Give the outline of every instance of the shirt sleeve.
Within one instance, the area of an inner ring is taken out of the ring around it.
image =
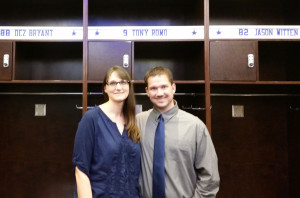
[[[206,127],[203,123],[200,123],[197,129],[196,155],[195,160],[195,166],[197,173],[197,181],[194,195],[193,198],[215,198],[219,188],[220,179],[218,169],[218,161],[214,146],[210,135]]]
[[[75,138],[74,145],[72,160],[74,169],[76,166],[89,177],[90,167],[91,161],[92,161],[94,142],[94,134],[95,129],[92,116],[91,116],[88,111],[83,117],[79,123]]]

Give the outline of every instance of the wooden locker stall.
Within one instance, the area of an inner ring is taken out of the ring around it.
[[[0,117],[0,165],[1,169],[0,190],[1,197],[37,198],[42,197],[72,197],[75,183],[71,160],[75,133],[82,113],[75,106],[82,106],[82,78],[83,46],[82,39],[76,39],[76,28],[82,29],[82,3],[65,0],[61,1],[33,1],[27,2],[19,0],[3,1],[1,7],[3,8],[0,14],[0,49],[1,53],[0,82],[0,102],[1,106]],[[9,69],[3,67],[3,54],[9,54]],[[68,33],[61,32],[55,36],[54,31],[64,29],[68,29]],[[64,38],[64,34],[69,35]],[[2,78],[3,74],[7,77]],[[8,74],[4,73],[9,70]]]
[[[281,197],[290,198],[299,197],[299,191],[295,189],[299,184],[299,171],[296,167],[300,165],[299,156],[299,147],[295,145],[299,138],[299,111],[300,83],[298,61],[299,63],[299,42],[300,38],[298,34],[299,26],[299,2],[293,1],[264,1],[248,0],[239,2],[230,0],[226,1],[210,0],[210,65],[212,117],[212,135],[218,155],[221,180],[220,190],[218,197],[226,198],[233,197],[262,197]],[[247,54],[254,54],[254,67],[248,67],[249,61]],[[253,68],[253,77],[246,73]],[[251,43],[255,47],[250,47]]]

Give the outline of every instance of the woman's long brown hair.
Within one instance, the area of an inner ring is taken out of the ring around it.
[[[104,78],[103,82],[102,91],[104,95],[104,100],[108,102],[108,96],[105,92],[104,89],[106,85],[107,81],[113,72],[116,72],[121,79],[124,80],[128,80],[129,82],[129,93],[127,98],[124,103],[123,108],[123,115],[125,116],[126,124],[126,128],[128,135],[129,138],[133,140],[135,143],[139,141],[140,137],[140,132],[136,124],[135,114],[136,114],[135,108],[136,104],[133,85],[131,79],[131,78],[128,73],[125,69],[121,67],[116,65],[116,66],[111,67],[107,72]]]

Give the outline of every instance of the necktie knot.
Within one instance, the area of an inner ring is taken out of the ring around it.
[[[161,113],[158,118],[158,125],[160,122],[164,122],[164,119]]]

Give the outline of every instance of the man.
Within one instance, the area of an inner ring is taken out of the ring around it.
[[[158,66],[151,69],[145,75],[146,92],[153,105],[153,109],[141,113],[137,115],[137,123],[141,133],[141,173],[140,177],[141,193],[142,198],[214,198],[219,190],[219,184],[220,180],[218,170],[218,159],[209,133],[204,123],[197,117],[178,108],[177,102],[173,99],[176,88],[171,71],[166,68]],[[162,165],[155,165],[157,159],[154,155],[155,147],[157,139],[155,137],[156,130],[161,114],[164,127],[164,136],[160,136],[164,141],[164,148],[162,154],[164,158]],[[156,184],[156,173],[154,173],[154,167],[162,167],[164,166],[163,175],[158,181],[163,183]],[[161,186],[165,189],[162,190],[155,190]]]

